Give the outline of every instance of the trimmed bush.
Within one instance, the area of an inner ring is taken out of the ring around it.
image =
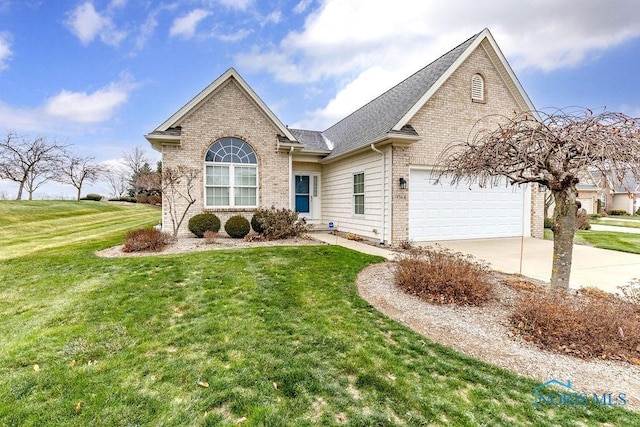
[[[102,196],[102,195],[92,193],[85,195],[85,199],[88,200],[97,201],[101,201],[103,197]]]
[[[251,219],[251,226],[254,232],[260,234],[264,234],[265,228],[264,224],[265,222],[265,218],[268,214],[268,211],[264,209],[258,209],[253,215]]]
[[[122,251],[125,252],[133,252],[148,251],[159,252],[168,244],[169,236],[156,229],[136,229],[138,230],[133,230],[127,233],[125,242]]]
[[[137,201],[135,197],[130,197],[126,196],[128,197],[110,198],[109,201],[118,201],[132,203],[137,203]]]
[[[470,305],[477,306],[481,305],[488,300],[491,289],[488,267],[471,256],[449,250],[438,246],[438,247],[417,248],[410,250],[409,254],[399,260],[395,275],[395,283],[405,292],[419,297],[429,302],[439,304]]]
[[[236,215],[229,218],[225,224],[225,230],[228,235],[233,238],[243,238],[250,232],[251,228],[249,220],[244,217],[240,215]]]
[[[213,231],[217,233],[219,231],[221,224],[220,220],[215,214],[209,213],[202,213],[194,216],[189,220],[188,225],[188,229],[195,235],[201,239],[206,231]]]
[[[550,218],[544,218],[544,228],[547,229],[552,229],[553,227],[553,220]]]
[[[287,238],[300,236],[308,231],[309,227],[305,222],[298,220],[298,212],[284,208],[278,209],[272,206],[270,209],[259,209],[254,213],[251,224],[255,232],[263,235],[265,239],[270,240],[286,239]]]
[[[612,216],[620,216],[629,214],[624,210],[611,210],[607,212],[609,213],[608,214]]]

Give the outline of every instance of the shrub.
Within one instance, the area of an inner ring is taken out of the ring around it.
[[[137,201],[137,203],[140,203],[145,204],[149,202],[149,196],[148,196],[145,194],[137,194],[136,193],[135,198]]]
[[[209,213],[202,213],[194,216],[189,220],[188,225],[188,229],[195,235],[201,239],[206,231],[211,231],[218,232],[221,225],[220,220],[215,214]]]
[[[253,215],[251,219],[251,227],[255,233],[264,234],[265,230],[264,221],[265,223],[265,218],[268,214],[268,211],[264,209],[258,209]]]
[[[254,214],[252,220],[252,224],[254,231],[263,235],[266,240],[276,240],[299,236],[307,232],[310,227],[303,221],[299,220],[297,212],[285,208],[277,209],[273,206],[269,209],[258,209]],[[255,225],[253,224],[255,218]],[[258,231],[260,228],[262,231]]]
[[[579,209],[577,213],[576,221],[575,226],[577,230],[590,230],[591,228],[590,224],[589,217],[585,209]]]
[[[418,296],[426,301],[439,304],[474,305],[480,305],[488,300],[491,286],[488,280],[488,267],[471,256],[453,252],[447,249],[439,247],[415,248],[398,261],[395,277],[395,284],[408,293]]]
[[[355,241],[362,241],[363,239],[362,237],[354,233],[347,233],[344,237],[346,238],[344,239]]]
[[[412,242],[409,240],[404,240],[399,243],[400,248],[404,250],[409,250],[413,248]]]
[[[85,195],[85,199],[88,200],[97,201],[101,201],[103,197],[102,196],[102,195],[92,193]]]
[[[128,252],[151,251],[157,252],[162,250],[167,244],[169,239],[167,235],[156,229],[136,229],[138,230],[133,230],[127,233],[124,245],[122,249],[123,252]]]
[[[215,231],[211,230],[206,230],[203,235],[206,244],[214,244],[218,235],[219,234]]]
[[[264,241],[265,239],[264,235],[256,233],[257,232],[251,231],[253,232],[248,233],[244,238],[245,241],[250,242],[257,242]]]
[[[582,292],[580,297],[569,295],[566,290],[552,290],[543,294],[525,295],[517,304],[509,319],[514,330],[526,340],[532,342],[541,348],[583,358],[598,358],[616,360],[637,360],[640,356],[640,311],[637,306],[614,297],[604,297],[599,293],[591,291]]]
[[[612,210],[608,211],[608,214],[612,216],[616,216],[627,215],[627,211],[623,210]]]
[[[233,238],[243,238],[250,232],[251,228],[249,220],[244,217],[240,215],[236,215],[229,218],[225,224],[225,230],[228,235]]]
[[[137,203],[137,201],[135,197],[128,197],[128,196],[126,197],[110,198],[109,201],[119,201],[133,203]]]
[[[553,220],[550,218],[544,218],[544,228],[547,229],[552,229],[553,227]]]
[[[589,217],[591,220],[596,220],[601,218],[602,216],[602,214],[590,214]]]
[[[636,305],[640,305],[640,279],[636,278],[627,284],[619,287],[618,288],[621,292],[625,300]]]
[[[159,195],[152,195],[148,197],[148,203],[151,205],[162,205],[162,197]]]

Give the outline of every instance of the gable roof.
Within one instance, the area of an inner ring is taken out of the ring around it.
[[[210,84],[158,127],[150,134],[144,136],[149,140],[162,138],[165,136],[174,137],[180,135],[179,128],[180,121],[218,89],[230,80],[234,80],[246,93],[249,97],[264,113],[273,123],[283,135],[291,141],[295,143],[296,139],[282,122],[277,117],[238,73],[234,68],[230,68]]]
[[[484,29],[400,83],[323,132],[323,134],[335,147],[327,159],[333,158],[358,149],[399,133],[410,132],[407,126],[410,120],[453,73],[481,43],[486,42],[494,51],[489,53],[492,61],[502,68],[500,71],[511,90],[523,100],[525,109],[535,111],[534,107],[496,43],[488,29]]]

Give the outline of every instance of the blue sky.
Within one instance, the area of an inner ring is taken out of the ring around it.
[[[75,145],[76,152],[115,165],[124,150],[137,146],[144,147],[153,159],[159,158],[143,138],[229,67],[235,67],[280,119],[292,127],[322,130],[487,26],[491,31],[536,107],[584,106],[624,112],[637,118],[640,114],[640,9],[636,1],[494,0],[486,3],[473,0],[271,0],[90,0],[86,1],[46,0],[0,0],[0,136],[10,131],[27,136],[43,136]],[[72,188],[51,185],[38,192],[40,197],[73,194]],[[15,198],[14,184],[0,181],[0,193]]]

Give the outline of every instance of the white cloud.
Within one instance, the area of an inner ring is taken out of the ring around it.
[[[116,29],[110,17],[106,14],[101,14],[97,12],[92,2],[88,1],[79,5],[75,9],[68,13],[65,23],[70,31],[80,40],[83,45],[89,45],[98,35],[105,44],[116,46],[126,37],[126,33]]]
[[[311,4],[313,0],[302,0],[293,8],[294,13],[300,14],[305,12]]]
[[[51,116],[59,117],[71,122],[86,123],[94,123],[103,122],[111,118],[119,107],[127,101],[130,93],[137,85],[125,76],[121,81],[112,83],[91,93],[83,92],[75,92],[63,90],[58,94],[48,99],[44,106],[45,113]]]
[[[218,3],[224,6],[229,8],[242,10],[246,10],[253,4],[253,0],[217,0]]]
[[[113,118],[116,112],[128,99],[131,93],[139,85],[128,75],[124,72],[118,81],[109,84],[92,92],[62,90],[57,94],[45,100],[42,105],[34,107],[19,107],[10,105],[0,101],[0,129],[9,129],[13,131],[28,132],[58,132],[67,133],[95,131],[97,125]]]
[[[198,23],[210,15],[212,13],[203,9],[196,9],[183,16],[175,19],[170,30],[170,36],[180,36],[186,39],[193,37]]]
[[[280,22],[282,18],[282,15],[280,11],[274,11],[267,15],[267,16],[260,18],[260,22],[261,26],[264,26],[270,23],[276,24]]]
[[[2,71],[8,67],[7,63],[8,59],[12,56],[13,53],[11,49],[11,44],[12,38],[10,33],[6,32],[0,32],[0,71]]]
[[[340,117],[351,97],[360,99],[359,106],[376,96],[381,88],[400,81],[487,26],[516,71],[529,68],[547,71],[575,66],[596,57],[608,48],[640,36],[640,11],[635,0],[619,0],[614,5],[596,0],[585,0],[578,5],[570,0],[530,2],[515,2],[511,0],[494,0],[490,5],[472,0],[451,0],[445,3],[434,0],[395,0],[391,2],[372,2],[368,0],[325,0],[307,16],[303,28],[286,35],[276,47],[255,47],[248,52],[236,54],[235,59],[239,67],[250,72],[268,71],[279,81],[291,83],[335,82],[340,92],[323,108],[307,116]],[[310,2],[301,0],[293,10],[308,10]],[[377,75],[379,80],[371,81],[372,75]]]

